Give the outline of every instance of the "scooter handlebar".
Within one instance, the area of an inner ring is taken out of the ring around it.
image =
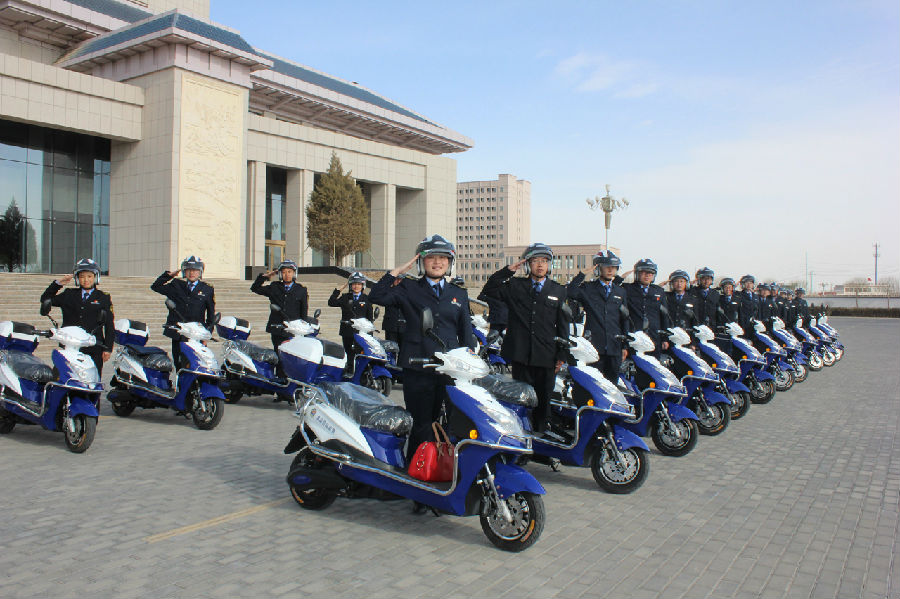
[[[418,365],[423,366],[428,365],[435,364],[434,360],[431,358],[416,357],[412,357],[408,359],[410,365]]]
[[[557,344],[568,347],[573,347],[577,344],[566,338],[556,337],[554,337],[554,340]]]

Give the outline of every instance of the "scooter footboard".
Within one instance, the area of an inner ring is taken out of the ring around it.
[[[504,499],[513,494],[520,492],[529,492],[541,495],[547,493],[542,486],[534,477],[534,476],[520,466],[497,462],[494,468],[494,480],[499,496]]]
[[[725,379],[726,389],[731,393],[741,392],[745,392],[749,393],[750,389],[740,381],[733,379]]]
[[[82,415],[95,418],[99,416],[98,410],[94,402],[82,397],[75,396],[70,398],[69,403],[69,415],[71,416]]]
[[[616,444],[619,450],[628,449],[632,447],[638,447],[649,452],[649,448],[645,442],[636,434],[626,429],[616,425],[613,427],[613,431]]]
[[[676,422],[686,419],[699,420],[699,419],[695,413],[686,407],[679,404],[669,403],[666,407],[672,420]]]

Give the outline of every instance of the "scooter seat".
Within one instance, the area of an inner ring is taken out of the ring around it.
[[[531,385],[520,381],[517,381],[506,375],[491,374],[474,380],[474,384],[485,389],[491,393],[497,400],[508,404],[526,406],[524,407],[533,408],[537,406],[538,402],[535,390]]]
[[[51,367],[44,363],[39,359],[31,354],[17,351],[9,351],[7,354],[6,363],[18,377],[40,383],[46,383],[54,380],[54,375]]]
[[[255,361],[273,365],[277,365],[279,361],[278,355],[274,350],[261,347],[248,341],[234,340],[233,342],[236,348],[241,352],[245,354]]]
[[[336,383],[324,382],[319,385],[329,403],[363,427],[400,436],[406,436],[412,428],[412,417],[406,410],[392,403],[385,397],[377,391],[348,382]]]
[[[163,372],[171,372],[174,368],[173,362],[163,349],[151,346],[141,346],[133,344],[126,344],[124,347],[143,367]]]

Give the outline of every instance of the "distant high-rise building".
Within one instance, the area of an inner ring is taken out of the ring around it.
[[[500,174],[496,180],[458,182],[457,187],[457,258],[456,273],[464,278],[471,286],[481,287],[490,275],[505,264],[504,248],[508,246],[527,245],[530,241],[530,205],[531,183],[509,174]]]

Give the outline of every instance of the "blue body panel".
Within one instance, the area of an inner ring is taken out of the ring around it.
[[[541,495],[545,494],[546,492],[540,483],[527,471],[520,466],[498,462],[495,466],[494,470],[495,478],[495,485],[500,496],[504,499],[518,492],[529,492]]]
[[[516,447],[526,448],[525,440],[516,439],[505,435],[502,430],[496,427],[494,422],[486,413],[482,411],[477,402],[467,394],[455,386],[446,386],[448,395],[455,407],[463,412],[475,425],[478,432],[478,440],[483,442],[494,443],[502,442],[504,444]]]
[[[725,384],[728,391],[733,393],[741,391],[750,393],[750,389],[740,381],[732,379],[725,379]]]
[[[646,436],[648,432],[651,419],[659,406],[668,396],[664,394],[652,391],[647,391],[642,398],[640,396],[634,397],[628,397],[628,401],[636,405],[643,401],[643,411],[641,420],[633,423],[629,422],[623,423],[622,427],[635,433],[640,436]],[[676,404],[670,402],[668,405],[669,408]]]
[[[704,389],[704,398],[708,404],[714,404],[725,403],[731,405],[732,403],[730,399],[726,396],[712,389]]]
[[[570,449],[563,448],[547,443],[542,437],[536,437],[531,441],[534,454],[557,458],[566,465],[583,466],[585,462],[585,455],[588,447],[594,438],[598,428],[609,415],[599,410],[586,409],[577,417],[578,441],[575,446]],[[576,410],[568,410],[574,419]]]
[[[69,412],[70,416],[73,416],[82,414],[86,416],[95,418],[99,416],[99,413],[97,407],[94,402],[85,398],[76,396],[70,397],[69,404]]]
[[[360,427],[360,430],[366,438],[375,458],[392,466],[399,468],[406,468],[406,461],[403,452],[403,446],[405,438],[396,436],[392,434],[378,431],[364,427]]]
[[[381,377],[392,378],[391,372],[383,366],[379,364],[372,367],[372,371],[373,377],[377,378]]]
[[[217,398],[226,399],[220,387],[216,384],[203,380],[200,388],[201,397],[205,399],[212,398]]]
[[[755,375],[758,380],[770,380],[774,381],[775,377],[767,371],[759,369],[755,373]]]
[[[671,403],[667,406],[671,420],[677,422],[686,419],[699,420],[695,413],[683,405]]]
[[[489,351],[488,355],[488,359],[489,363],[494,364],[506,364],[506,361],[497,353]]]
[[[649,452],[649,448],[645,442],[636,434],[620,426],[616,425],[613,429],[614,433],[614,438],[618,449],[622,450],[634,447],[638,447]]]

